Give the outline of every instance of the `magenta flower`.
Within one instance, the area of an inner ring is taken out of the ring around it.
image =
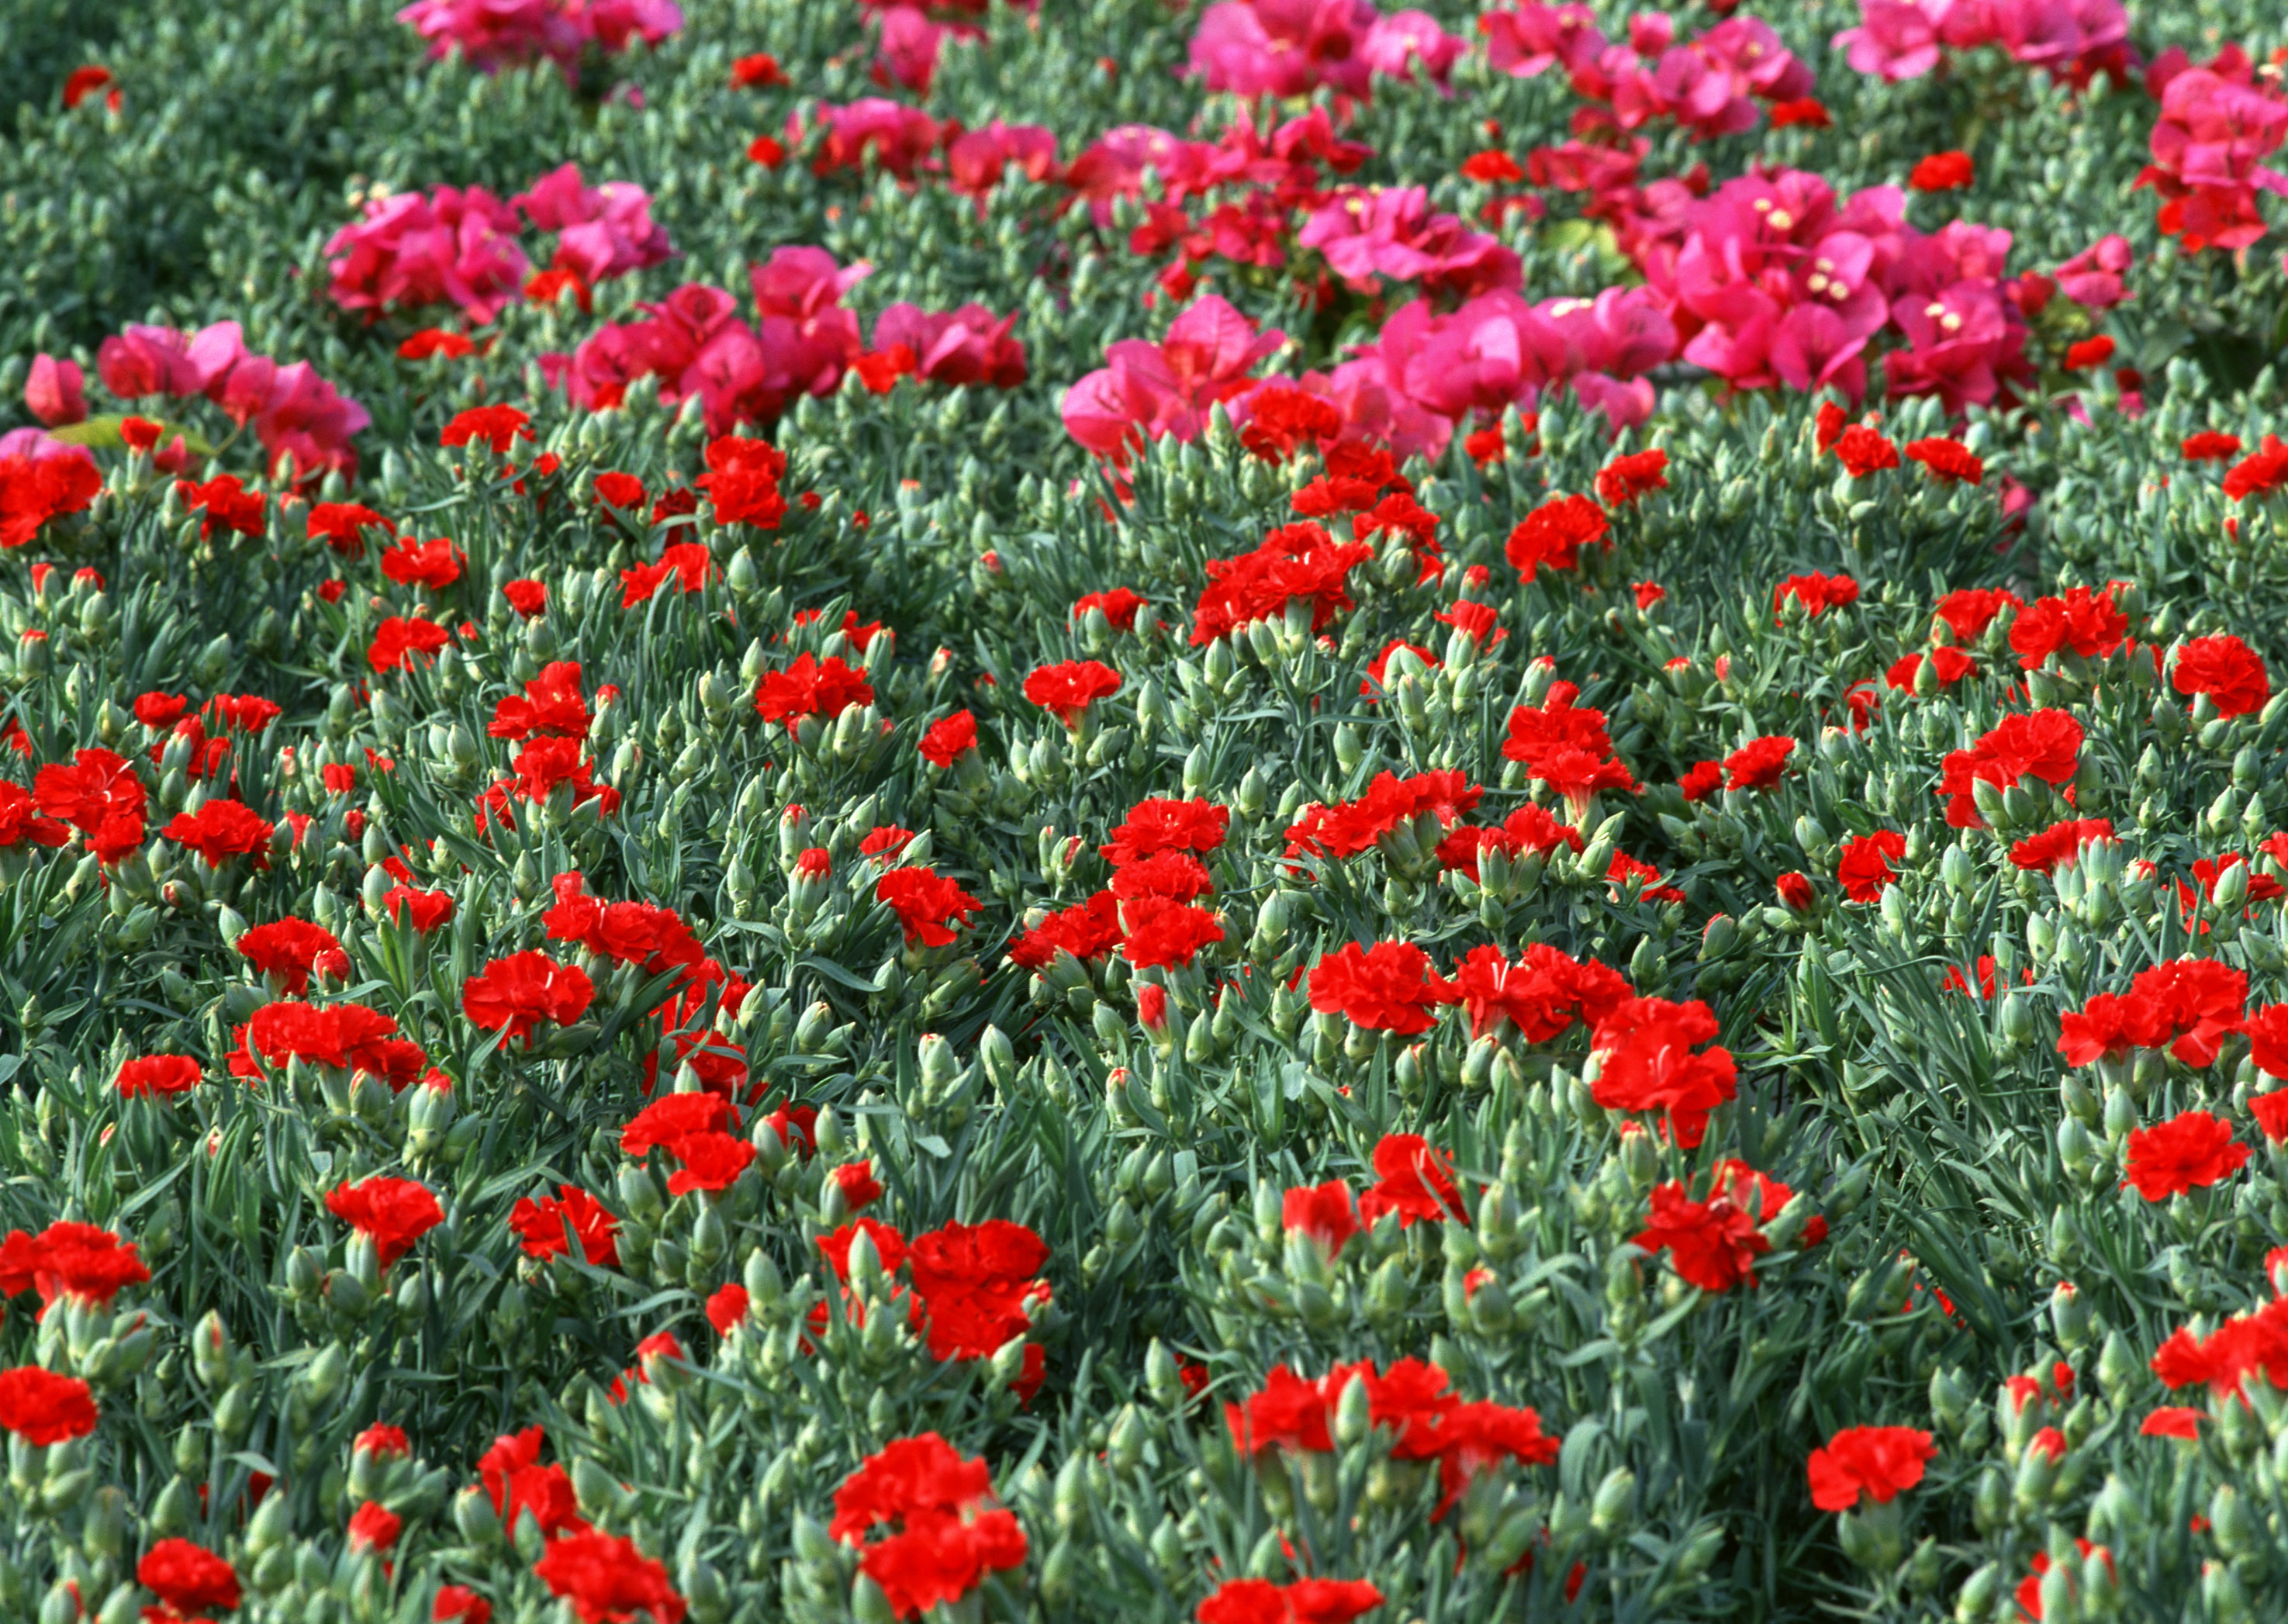
[[[519,226],[514,211],[482,186],[462,189],[440,186],[427,195],[410,192],[368,202],[362,219],[340,228],[326,245],[332,297],[342,309],[378,313],[450,302],[478,323],[489,322],[520,295],[528,263],[514,239]]]
[[[1332,271],[1357,291],[1373,292],[1380,277],[1418,283],[1424,293],[1450,292],[1464,297],[1499,289],[1517,289],[1522,282],[1518,256],[1491,237],[1471,230],[1455,215],[1429,213],[1426,187],[1346,188],[1331,194],[1306,220],[1296,240],[1301,246],[1320,249]]]
[[[536,180],[530,188],[509,200],[536,230],[559,234],[554,265],[573,271],[590,285],[659,264],[677,254],[664,229],[651,220],[649,198],[642,188],[627,182],[611,182],[593,188],[584,185],[577,164],[568,163]]]
[[[1222,298],[1209,295],[1179,314],[1161,345],[1141,340],[1120,340],[1107,347],[1108,366],[1084,376],[1065,393],[1061,410],[1068,432],[1087,448],[1124,466],[1132,446],[1170,435],[1186,441],[1199,436],[1210,407],[1251,388],[1253,366],[1285,344],[1285,334],[1277,329],[1259,334],[1252,322]]]
[[[917,376],[929,381],[955,386],[987,384],[1004,389],[1023,384],[1029,373],[1023,345],[1009,336],[1016,319],[1015,313],[997,318],[982,305],[972,304],[947,313],[927,313],[910,304],[902,303],[886,307],[876,321],[871,346],[878,353],[902,344],[913,353]]]

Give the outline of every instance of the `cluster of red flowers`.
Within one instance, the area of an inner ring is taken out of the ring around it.
[[[1201,1604],[1196,1615],[1200,1624],[1346,1624],[1383,1604],[1383,1593],[1369,1580],[1302,1579],[1283,1586],[1260,1578],[1227,1580]]]
[[[136,1248],[108,1230],[81,1223],[59,1220],[36,1235],[13,1229],[0,1242],[0,1297],[11,1297],[36,1288],[41,1298],[43,1313],[60,1298],[95,1304],[107,1304],[123,1287],[147,1282],[151,1277]]]
[[[2070,1066],[2085,1066],[2137,1049],[2166,1049],[2189,1066],[2205,1067],[2214,1063],[2226,1035],[2243,1030],[2248,986],[2247,974],[2213,960],[2186,958],[2150,967],[2136,975],[2126,994],[2096,994],[2079,1010],[2062,1014],[2058,1049]]]
[[[1108,885],[1079,904],[1055,912],[1012,939],[1007,951],[1011,961],[1027,969],[1045,969],[1062,952],[1084,962],[1117,950],[1138,969],[1171,969],[1190,964],[1202,949],[1225,939],[1219,915],[1196,902],[1215,890],[1204,860],[1219,849],[1229,827],[1229,810],[1207,801],[1153,798],[1136,804],[1099,851],[1113,869]],[[1160,988],[1140,987],[1140,998]]]
[[[620,1149],[623,1155],[640,1160],[656,1146],[679,1164],[667,1181],[670,1195],[700,1192],[717,1193],[727,1189],[756,1159],[755,1145],[726,1130],[735,1125],[738,1113],[728,1099],[713,1092],[663,1095],[646,1106],[621,1130]]]
[[[419,1044],[400,1036],[396,1020],[363,1004],[348,1002],[321,1006],[283,999],[263,1006],[234,1034],[235,1046],[226,1061],[229,1074],[258,1084],[266,1071],[282,1071],[291,1061],[377,1076],[397,1093],[422,1075],[429,1062]]]
[[[1521,706],[1513,710],[1502,751],[1506,759],[1522,764],[1528,776],[1566,799],[1577,824],[1583,822],[1596,794],[1603,789],[1633,794],[1639,786],[1628,768],[1616,758],[1604,711],[1576,705],[1578,685],[1562,680],[1553,683],[1538,708]]]
[[[1484,1401],[1466,1402],[1451,1390],[1448,1373],[1437,1366],[1410,1358],[1398,1359],[1378,1373],[1372,1360],[1336,1366],[1315,1381],[1281,1366],[1270,1371],[1263,1391],[1225,1407],[1226,1421],[1236,1446],[1246,1454],[1277,1449],[1293,1453],[1333,1451],[1335,1418],[1347,1388],[1355,1380],[1364,1385],[1370,1424],[1391,1434],[1390,1453],[1394,1461],[1436,1464],[1442,1492],[1437,1515],[1442,1517],[1476,1476],[1507,1460],[1524,1465],[1549,1465],[1556,1461],[1560,1441],[1543,1433],[1539,1414],[1533,1409]]]
[[[1651,1252],[1666,1251],[1678,1276],[1708,1292],[1723,1292],[1743,1282],[1755,1284],[1754,1259],[1773,1250],[1765,1230],[1795,1195],[1791,1188],[1734,1159],[1724,1159],[1712,1169],[1706,1199],[1693,1200],[1687,1181],[1669,1181],[1652,1189],[1648,1227],[1635,1237],[1635,1244]],[[1825,1237],[1824,1220],[1813,1215],[1801,1229],[1797,1244],[1808,1249]]]
[[[924,1334],[932,1355],[941,1361],[988,1359],[1029,1330],[1031,1308],[1050,1299],[1052,1287],[1038,1273],[1049,1257],[1049,1248],[1034,1231],[1006,1220],[990,1219],[977,1225],[952,1223],[910,1239],[878,1220],[861,1216],[819,1239],[818,1245],[838,1280],[849,1284],[852,1246],[862,1233],[888,1276],[904,1268],[907,1280],[893,1295],[906,1299],[910,1322]],[[1037,1343],[1027,1341],[1013,1390],[1028,1402],[1045,1377],[1045,1354]],[[823,1329],[829,1319],[822,1303],[813,1311],[813,1329]]]
[[[2044,709],[2007,715],[1969,749],[1950,751],[1943,758],[1940,792],[1949,797],[1946,818],[1951,827],[1971,828],[1985,828],[1972,787],[1982,781],[2007,791],[2030,777],[2058,788],[2071,785],[2078,770],[2085,731],[2071,715],[2062,710]]]
[[[1291,602],[1308,604],[1312,633],[1323,631],[1337,614],[1355,606],[1347,587],[1349,571],[1376,556],[1372,545],[1362,542],[1338,543],[1320,523],[1308,520],[1273,529],[1255,550],[1231,558],[1207,561],[1208,580],[1196,605],[1189,642],[1199,646],[1259,622],[1283,616]]]
[[[1684,1149],[1696,1148],[1704,1137],[1711,1113],[1736,1096],[1736,1070],[1730,1052],[1719,1045],[1695,1051],[1696,1045],[1710,1044],[1719,1033],[1719,1022],[1706,1005],[1697,1000],[1680,1002],[1653,997],[1631,997],[1616,1005],[1598,1021],[1592,1033],[1592,1059],[1597,1072],[1590,1086],[1596,1103],[1606,1109],[1641,1113],[1659,1112],[1664,1129]]]
[[[1458,771],[1439,771],[1400,778],[1386,771],[1377,775],[1359,799],[1329,807],[1307,804],[1286,831],[1287,854],[1347,859],[1373,849],[1386,837],[1426,816],[1435,817],[1440,833],[1425,844],[1426,849],[1440,849],[1442,832],[1477,806],[1484,792]]]
[[[976,1589],[988,1575],[1023,1565],[1029,1550],[1026,1536],[1013,1513],[992,1504],[990,1474],[983,1460],[965,1460],[937,1433],[894,1440],[864,1462],[836,1491],[829,1535],[860,1550],[859,1569],[882,1588],[896,1616],[903,1620],[957,1601]]]
[[[1287,1190],[1283,1198],[1283,1225],[1288,1232],[1306,1234],[1331,1258],[1338,1256],[1351,1238],[1387,1214],[1396,1214],[1402,1228],[1418,1222],[1469,1222],[1465,1199],[1454,1181],[1451,1160],[1417,1134],[1384,1135],[1372,1153],[1371,1164],[1378,1180],[1354,1200],[1349,1184],[1339,1180]]]

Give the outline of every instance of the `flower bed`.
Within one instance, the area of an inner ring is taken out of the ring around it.
[[[0,1612],[52,1620],[1283,1620],[2276,1618],[2288,1330],[2288,605],[2279,152],[2288,130],[2278,19],[2264,9],[1832,0],[1779,15],[1242,0],[1053,8],[522,0],[150,8],[96,21],[30,0],[0,30],[34,74],[0,172]]]

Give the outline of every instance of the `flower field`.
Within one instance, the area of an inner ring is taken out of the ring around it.
[[[283,0],[268,6],[16,0],[0,18],[0,1618],[48,1624],[857,1624],[2149,1620],[2258,1624],[2288,1615],[2288,31],[2255,0],[1818,0],[1795,6],[1380,8],[1375,0]]]

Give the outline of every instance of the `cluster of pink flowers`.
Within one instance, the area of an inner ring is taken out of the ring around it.
[[[997,318],[978,305],[935,313],[905,304],[892,305],[877,319],[871,350],[863,343],[858,315],[841,303],[842,295],[871,272],[868,264],[842,266],[822,248],[793,246],[778,249],[749,273],[758,317],[752,324],[740,317],[735,295],[707,284],[686,284],[646,310],[648,320],[604,325],[571,353],[543,355],[542,368],[584,410],[616,407],[630,384],[647,376],[660,379],[660,400],[671,405],[695,395],[703,400],[711,433],[723,435],[739,424],[772,423],[799,394],[830,394],[854,368],[870,389],[888,390],[902,375],[949,384],[988,384],[1013,388],[1029,376],[1023,346],[1010,335],[1015,316]]]
[[[488,73],[542,59],[556,64],[570,80],[584,51],[592,45],[608,54],[624,51],[635,39],[653,46],[681,30],[684,15],[673,0],[415,0],[397,12],[397,20],[415,28],[429,44],[431,57],[440,59],[457,51],[472,66]]]
[[[1306,219],[1296,241],[1303,247],[1320,250],[1331,270],[1355,291],[1374,292],[1380,278],[1415,282],[1425,295],[1449,293],[1465,297],[1521,286],[1521,265],[1515,253],[1489,235],[1471,230],[1456,215],[1430,213],[1426,187],[1344,188],[1328,196]]]
[[[1257,335],[1251,322],[1218,297],[1204,297],[1177,318],[1162,345],[1124,339],[1107,348],[1107,367],[1086,376],[1066,393],[1062,409],[1067,430],[1080,443],[1121,467],[1134,447],[1171,434],[1186,441],[1198,437],[1211,407],[1223,402],[1236,424],[1249,425],[1261,406],[1291,417],[1297,394],[1324,404],[1331,416],[1319,436],[1326,441],[1379,441],[1399,456],[1441,454],[1458,426],[1513,407],[1531,411],[1545,395],[1564,387],[1586,407],[1603,411],[1616,429],[1646,421],[1656,402],[1648,372],[1673,357],[1676,330],[1651,291],[1610,289],[1593,299],[1557,297],[1534,305],[1505,288],[1481,295],[1442,314],[1426,298],[1409,303],[1386,322],[1377,342],[1327,373],[1258,381],[1249,369],[1284,342],[1280,331]]]
[[[2186,250],[2247,248],[2263,236],[2267,228],[2254,204],[2258,191],[2288,194],[2288,177],[2261,162],[2288,138],[2288,100],[2259,83],[2253,65],[2237,45],[2228,45],[2206,67],[2192,67],[2179,49],[2164,53],[2147,74],[2147,83],[2162,105],[2149,142],[2153,162],[2139,175],[2137,186],[2151,186],[2163,199],[2157,223],[2163,234],[2178,237]]]
[[[774,421],[796,394],[830,392],[862,351],[857,316],[840,304],[841,296],[871,270],[867,265],[842,267],[821,248],[782,247],[750,274],[759,320],[752,325],[740,318],[733,294],[704,284],[686,284],[655,305],[645,305],[649,320],[603,326],[568,356],[543,356],[543,368],[585,410],[616,406],[629,384],[647,375],[660,378],[662,401],[671,405],[695,394],[703,400],[711,433],[721,434],[738,423]]]
[[[369,316],[449,302],[477,325],[489,322],[519,297],[551,297],[568,286],[577,290],[584,307],[594,283],[660,264],[676,253],[664,230],[651,220],[649,198],[641,187],[622,181],[588,187],[575,163],[550,172],[505,202],[481,186],[393,194],[368,201],[361,218],[338,230],[326,244],[332,298],[342,308]],[[516,240],[520,210],[534,229],[558,235],[552,269],[527,284],[528,260]]]
[[[1370,99],[1375,75],[1411,82],[1418,63],[1426,79],[1443,90],[1454,64],[1467,48],[1464,39],[1446,34],[1434,17],[1417,10],[1384,16],[1370,0],[1220,0],[1204,10],[1189,49],[1189,69],[1209,91],[1246,96],[1300,97],[1323,87],[1361,100]]]
[[[1833,388],[1855,400],[1865,392],[1868,344],[1887,329],[1906,342],[1885,358],[1889,390],[1893,395],[1936,394],[1950,415],[1969,403],[1990,404],[2034,375],[2024,356],[2027,322],[2003,275],[2011,234],[1958,220],[1927,234],[1905,223],[1905,196],[1896,186],[1867,187],[1839,202],[1825,179],[1806,171],[1782,170],[1729,181],[1684,210],[1676,242],[1649,243],[1641,262],[1652,286],[1684,335],[1683,359],[1711,369],[1736,388]]]
[[[1855,71],[1895,83],[1923,76],[1947,59],[1947,53],[1994,45],[2019,62],[2079,87],[2101,73],[2125,82],[2133,58],[2127,42],[2128,19],[2120,0],[1861,0],[1861,23],[1834,36]]]
[[[990,7],[981,0],[861,0],[862,8],[879,31],[878,52],[871,73],[878,83],[897,84],[926,96],[930,89],[943,44],[949,40],[981,41],[985,36],[981,24]],[[1021,10],[1037,11],[1038,0],[1022,0]]]
[[[179,400],[204,395],[237,424],[252,427],[274,474],[285,469],[299,479],[312,479],[333,469],[353,477],[359,463],[351,439],[370,424],[369,415],[357,402],[343,396],[306,360],[284,364],[246,350],[240,323],[223,321],[194,333],[160,326],[133,326],[103,341],[98,351],[97,374],[107,390],[123,402],[160,396]],[[76,363],[44,355],[36,357],[26,389],[27,406],[51,428],[83,421],[87,416],[83,374]],[[164,471],[179,471],[188,464],[188,453],[179,434],[155,459]]]
[[[1254,387],[1253,367],[1283,347],[1287,337],[1279,329],[1259,333],[1254,323],[1219,297],[1203,297],[1176,318],[1160,344],[1137,339],[1117,340],[1106,349],[1107,366],[1083,376],[1065,392],[1061,408],[1066,429],[1078,443],[1119,467],[1141,445],[1171,435],[1181,441],[1194,440],[1204,431],[1210,408]]]
[[[1672,19],[1661,12],[1632,16],[1625,43],[1608,41],[1585,4],[1545,5],[1534,1],[1516,10],[1487,12],[1478,21],[1488,40],[1489,65],[1514,77],[1534,77],[1553,66],[1563,67],[1576,92],[1610,109],[1587,124],[1633,131],[1656,121],[1672,121],[1699,139],[1746,131],[1758,123],[1757,101],[1788,104],[1810,94],[1812,71],[1789,51],[1768,25],[1752,16],[1729,16],[1690,41],[1678,44]]]

